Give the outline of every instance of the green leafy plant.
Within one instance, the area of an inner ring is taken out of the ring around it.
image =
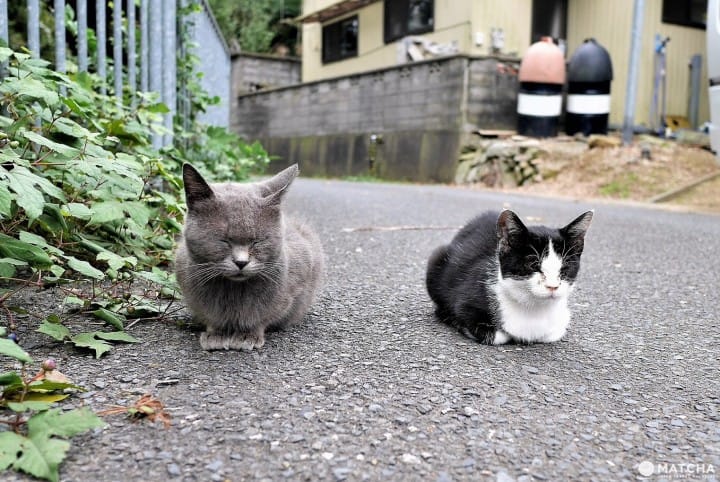
[[[33,376],[26,376],[27,366],[33,363],[33,359],[13,341],[4,338],[6,333],[4,328],[0,328],[0,356],[11,358],[22,364],[21,372],[11,371],[0,374],[0,424],[7,430],[0,430],[0,472],[9,468],[51,481],[57,481],[59,477],[59,467],[70,447],[68,438],[105,425],[94,413],[85,408],[63,411],[52,406],[70,396],[70,391],[83,391],[83,388],[74,384],[58,371],[54,360],[50,359],[43,362],[38,373]]]

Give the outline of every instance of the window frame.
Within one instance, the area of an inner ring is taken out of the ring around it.
[[[323,64],[328,64],[352,58],[357,57],[359,53],[359,16],[355,14],[322,26],[321,37],[321,59]],[[344,35],[344,30],[343,26],[354,22],[356,26],[354,50],[347,52],[343,52],[342,45],[342,38]],[[337,52],[333,52],[332,55],[328,55],[326,46],[331,40],[338,43]],[[331,33],[336,38],[330,39]],[[337,32],[332,30],[337,28]]]
[[[406,5],[403,21],[404,28],[400,34],[394,35],[390,35],[390,23],[391,4],[392,0],[384,0],[383,4],[383,38],[385,44],[390,44],[401,38],[411,35],[419,35],[435,31],[435,0],[430,0],[430,24],[418,29],[410,30],[409,26],[410,14],[410,5],[412,0],[393,0],[397,2],[401,2]]]

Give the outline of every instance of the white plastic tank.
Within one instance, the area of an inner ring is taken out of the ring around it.
[[[707,59],[709,83],[710,114],[711,118],[710,135],[711,146],[716,155],[720,157],[720,0],[709,0],[708,4],[707,23]]]

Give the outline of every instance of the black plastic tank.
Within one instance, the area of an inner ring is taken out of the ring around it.
[[[569,62],[567,75],[568,83],[568,90],[566,106],[565,127],[566,133],[570,135],[581,133],[585,135],[596,134],[606,134],[608,129],[608,120],[610,109],[610,96],[613,73],[611,58],[607,50],[594,39],[590,38],[585,40],[574,52]]]

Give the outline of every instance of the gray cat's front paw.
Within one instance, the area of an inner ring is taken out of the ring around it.
[[[254,349],[258,349],[263,346],[265,341],[263,333],[240,333],[227,336],[222,336],[205,332],[200,335],[200,344],[202,348],[209,351],[214,350],[235,350],[250,351]]]

